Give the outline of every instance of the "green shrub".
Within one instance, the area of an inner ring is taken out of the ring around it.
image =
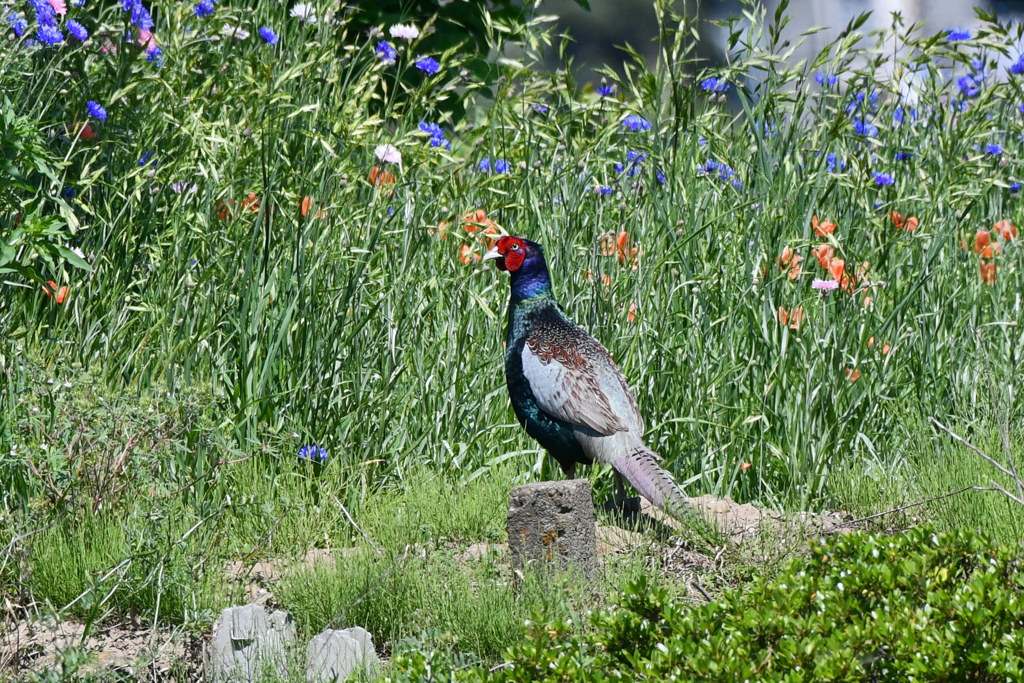
[[[759,579],[728,592],[716,602],[693,609],[674,599],[667,589],[642,578],[630,584],[614,607],[592,614],[586,629],[568,621],[532,624],[525,640],[509,649],[509,662],[494,676],[501,681],[707,680],[722,681],[997,681],[1020,680],[1024,672],[1024,577],[1017,554],[973,533],[937,534],[929,529],[917,529],[901,536],[853,534],[815,542],[809,557],[796,560],[773,580]],[[416,658],[407,657],[399,663],[411,669],[425,670]],[[478,668],[467,677],[484,679],[490,672]]]

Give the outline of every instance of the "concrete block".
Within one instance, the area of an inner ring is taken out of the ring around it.
[[[561,570],[572,565],[590,577],[597,567],[597,554],[595,528],[595,517],[589,481],[584,479],[572,480],[534,483],[514,488],[511,493],[507,524],[510,551],[515,569],[521,571],[528,566],[543,564],[550,569]]]
[[[374,648],[371,634],[359,626],[347,629],[337,630],[328,629],[313,638],[307,648],[307,683],[326,683],[343,682],[351,675],[361,669],[369,674],[379,667],[379,662]]]
[[[204,650],[204,668],[207,679],[213,683],[243,682],[248,683],[258,680],[265,675],[263,671],[274,672],[283,677],[287,676],[287,648],[295,639],[295,627],[290,614],[278,611],[269,616],[261,605],[247,605],[226,608],[214,623],[210,644]]]

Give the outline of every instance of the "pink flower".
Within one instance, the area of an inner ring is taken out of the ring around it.
[[[138,37],[138,44],[145,47],[148,50],[156,47],[155,38],[151,31],[144,30],[140,30]]]
[[[836,289],[840,284],[834,280],[824,280],[817,278],[812,281],[812,288],[821,291],[831,291]]]
[[[66,15],[67,11],[66,5],[64,0],[48,0],[50,5],[53,9],[54,13],[61,16]]]

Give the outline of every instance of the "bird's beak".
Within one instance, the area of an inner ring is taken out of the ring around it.
[[[498,260],[503,258],[496,247],[494,247],[485,254],[482,259],[484,262],[492,260]]]

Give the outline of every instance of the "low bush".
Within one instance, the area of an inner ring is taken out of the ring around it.
[[[615,606],[592,614],[583,627],[570,620],[529,623],[525,640],[509,649],[507,664],[492,675],[502,681],[698,680],[707,681],[1009,681],[1024,677],[1024,579],[1018,554],[970,531],[940,535],[929,529],[916,529],[899,536],[852,534],[815,542],[808,557],[798,559],[773,579],[759,579],[730,591],[714,602],[694,609],[673,597],[667,588],[640,578],[626,589]],[[437,664],[409,655],[395,664],[428,678],[436,676]],[[484,679],[493,674],[485,668],[466,672],[466,679]]]

